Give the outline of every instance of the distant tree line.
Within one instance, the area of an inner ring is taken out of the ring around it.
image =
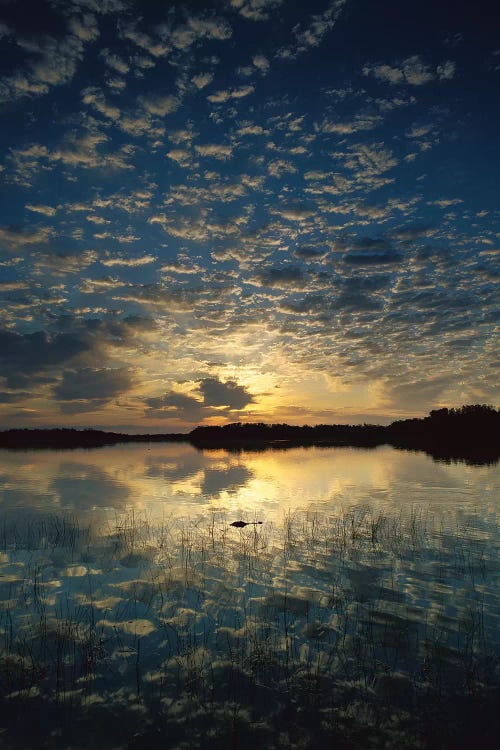
[[[397,447],[424,450],[434,456],[443,458],[463,455],[473,463],[482,463],[496,461],[500,456],[500,411],[490,405],[482,404],[462,406],[458,408],[432,410],[427,417],[420,419],[407,419],[394,422],[387,427],[388,442]]]
[[[27,449],[36,448],[91,448],[128,442],[160,442],[185,441],[187,437],[185,434],[130,434],[92,429],[58,428],[35,429],[22,428],[18,429],[11,429],[0,432],[0,447],[7,448],[23,448]]]
[[[387,444],[406,449],[423,450],[435,457],[443,460],[464,459],[474,463],[494,462],[500,458],[500,411],[490,405],[476,404],[448,409],[444,408],[431,411],[427,417],[398,420],[387,426],[370,424],[353,425],[327,424],[295,426],[286,424],[246,423],[239,422],[220,426],[199,426],[187,434],[174,433],[150,434],[128,434],[90,429],[81,430],[62,428],[40,429],[13,429],[0,432],[0,448],[88,448],[127,442],[188,442],[198,448],[222,447],[233,450],[288,447],[296,445],[326,445],[370,447]]]

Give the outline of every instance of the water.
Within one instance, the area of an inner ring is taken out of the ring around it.
[[[318,747],[343,742],[342,747],[467,747],[471,737],[494,747],[500,680],[499,467],[437,463],[424,454],[380,448],[301,448],[258,452],[198,451],[186,444],[126,445],[92,450],[0,452],[0,745],[7,747],[84,747],[149,748]],[[229,524],[238,520],[263,522],[238,529]]]

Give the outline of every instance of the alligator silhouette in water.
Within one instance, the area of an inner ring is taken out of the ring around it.
[[[229,525],[235,527],[239,528],[242,528],[248,525],[259,525],[263,523],[262,521],[246,522],[245,522],[241,520],[230,523],[232,524]]]

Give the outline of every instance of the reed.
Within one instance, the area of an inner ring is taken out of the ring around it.
[[[494,704],[499,696],[499,670],[485,605],[489,563],[485,545],[459,529],[453,539],[417,509],[393,517],[359,508],[334,515],[284,512],[282,524],[254,524],[235,529],[220,512],[195,521],[167,518],[158,523],[136,512],[120,516],[102,530],[80,529],[72,519],[57,518],[2,527],[2,606],[0,610],[0,718],[5,748],[30,746],[28,717],[49,716],[37,739],[38,747],[88,747],[89,737],[100,727],[99,747],[220,747],[315,748],[319,742],[349,747],[432,747],[433,737],[440,738],[441,746],[465,747],[472,730],[486,744],[499,726]],[[27,721],[21,726],[16,717],[21,709]],[[109,718],[102,722],[104,704]]]

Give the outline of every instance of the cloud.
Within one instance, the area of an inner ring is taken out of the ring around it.
[[[170,45],[160,39],[152,37],[138,30],[134,23],[121,25],[120,32],[122,38],[131,41],[140,48],[145,50],[154,58],[160,58],[166,56],[171,49]]]
[[[328,310],[331,303],[324,295],[312,294],[306,295],[300,300],[296,302],[285,301],[280,303],[280,309],[284,312],[300,316],[307,316],[319,314],[323,314]]]
[[[285,289],[302,289],[308,286],[309,280],[300,266],[290,266],[282,268],[271,267],[255,274],[247,281],[254,285],[270,288]]]
[[[229,381],[223,382],[217,378],[205,378],[200,381],[199,386],[199,390],[203,397],[204,405],[209,406],[225,407],[231,410],[236,410],[244,408],[247,405],[254,402],[253,396],[244,387],[239,385],[234,381]]]
[[[122,75],[126,75],[130,69],[130,65],[120,57],[112,52],[108,49],[102,49],[98,55],[103,58],[107,66],[116,72]]]
[[[458,205],[464,203],[464,199],[456,198],[451,199],[447,198],[446,199],[442,199],[431,201],[427,201],[427,205],[435,205],[441,208],[445,209],[450,207],[454,205]]]
[[[195,151],[202,156],[214,158],[218,160],[228,160],[232,155],[233,148],[231,145],[219,144],[207,144],[203,145],[199,145],[195,146]]]
[[[96,261],[98,257],[96,252],[91,250],[87,250],[79,253],[37,253],[33,260],[33,265],[37,271],[47,269],[57,276],[78,273]]]
[[[365,143],[355,144],[349,148],[350,154],[343,160],[346,167],[355,171],[358,178],[366,178],[378,175],[391,169],[397,166],[398,162],[392,151],[388,148],[382,142],[369,144]]]
[[[86,13],[79,16],[74,16],[69,19],[68,25],[72,33],[83,42],[88,42],[95,41],[100,35],[99,29],[95,15],[90,13]]]
[[[94,87],[90,87],[82,91],[82,100],[84,104],[91,106],[106,118],[115,121],[120,118],[120,109],[106,101],[103,92]]]
[[[352,120],[348,121],[333,122],[325,119],[314,128],[319,132],[324,133],[335,133],[341,135],[346,135],[357,132],[362,131],[372,130],[383,122],[383,118],[379,115],[371,114],[357,114]]]
[[[194,395],[174,391],[170,391],[161,396],[146,399],[147,417],[172,419],[177,418],[194,424],[203,422],[207,417],[216,416],[227,416],[229,412],[241,410],[250,403],[254,403],[254,398],[245,387],[231,380],[225,382],[215,377],[208,377],[197,381],[197,388]]]
[[[87,221],[95,225],[99,225],[101,226],[111,224],[111,221],[106,219],[101,216],[92,215],[88,215],[85,217]]]
[[[400,254],[392,250],[373,251],[368,249],[360,252],[353,252],[345,254],[342,259],[344,263],[348,265],[363,266],[397,264],[402,262],[403,258]]]
[[[209,287],[197,288],[169,288],[162,284],[120,284],[126,286],[126,290],[113,296],[113,300],[120,301],[132,302],[157,309],[174,312],[192,312],[197,305],[203,305],[208,300],[212,301],[226,294],[228,290],[222,289],[214,289]]]
[[[225,103],[230,100],[243,98],[254,92],[255,88],[252,84],[239,87],[217,91],[207,97],[208,101],[215,103]]]
[[[268,165],[267,170],[269,174],[273,177],[279,178],[285,174],[292,174],[298,171],[294,164],[292,162],[280,159],[272,160]]]
[[[240,15],[248,20],[257,21],[264,21],[268,19],[272,10],[280,6],[283,2],[283,0],[229,0],[229,4],[234,10],[238,11]]]
[[[192,260],[187,254],[182,254],[178,256],[177,260],[171,263],[163,264],[160,269],[161,272],[165,274],[199,275],[203,272],[203,268]]]
[[[282,209],[276,209],[275,213],[287,220],[301,222],[310,218],[314,216],[315,212],[309,209],[297,208],[286,208]]]
[[[252,62],[255,67],[259,70],[262,75],[264,75],[268,72],[270,67],[270,63],[267,57],[263,54],[259,53],[252,58]]]
[[[177,204],[181,206],[199,206],[220,201],[231,202],[247,194],[245,176],[241,175],[238,182],[229,182],[215,181],[216,177],[211,175],[210,187],[202,187],[192,186],[185,184],[173,185],[165,198],[165,205],[169,206]]]
[[[206,72],[207,73],[202,73],[195,75],[191,79],[197,89],[201,90],[211,83],[214,77],[212,73]]]
[[[55,215],[57,211],[57,209],[51,206],[41,205],[26,204],[25,208],[30,211],[41,214],[46,216],[51,217]]]
[[[298,25],[293,31],[295,38],[294,43],[288,47],[280,49],[277,54],[278,57],[284,59],[293,59],[312,48],[319,46],[325,36],[335,25],[346,3],[346,0],[333,0],[323,13],[312,16],[311,20],[307,26]]]
[[[97,369],[87,367],[77,370],[66,370],[58,384],[52,388],[55,401],[64,402],[61,406],[62,410],[72,413],[92,411],[108,403],[121,394],[130,390],[133,384],[133,379],[130,371],[126,368]]]
[[[49,227],[43,227],[32,229],[14,228],[10,229],[4,227],[0,227],[0,242],[7,250],[20,250],[30,245],[35,245],[46,244],[55,235],[55,230]]]
[[[82,354],[90,348],[90,343],[85,337],[72,334],[62,333],[51,335],[43,331],[25,334],[0,329],[0,375],[5,378],[8,386],[12,388],[22,388],[29,384],[32,380],[36,381],[45,380],[47,372]]]
[[[130,347],[138,336],[142,336],[144,332],[154,329],[154,322],[148,318],[137,317],[103,320],[95,318],[81,320],[71,316],[64,316],[56,321],[57,326],[55,330],[40,330],[30,333],[21,333],[0,328],[0,377],[5,378],[8,387],[14,389],[28,388],[39,383],[55,383],[62,369],[80,370],[94,360],[99,361],[101,368],[107,356],[108,347]]]
[[[180,105],[180,101],[177,97],[170,95],[150,95],[146,96],[140,96],[139,101],[142,106],[149,114],[161,116],[162,117],[176,111]]]
[[[347,245],[348,250],[342,257],[342,261],[348,265],[361,266],[386,265],[400,263],[403,259],[402,255],[393,248],[389,240],[382,238],[364,237],[338,244],[339,250],[343,245]]]
[[[188,16],[186,23],[171,30],[165,29],[165,34],[175,49],[185,50],[189,49],[193,44],[202,39],[223,40],[229,39],[232,35],[232,30],[227,21],[221,18],[194,16]]]
[[[156,418],[169,419],[179,417],[188,422],[193,423],[197,423],[202,421],[206,415],[206,411],[201,400],[186,394],[171,391],[159,397],[153,397],[145,400],[145,404],[147,408],[146,415],[149,418]]]
[[[129,6],[128,0],[60,0],[60,2],[64,8],[70,11],[91,11],[99,15],[115,14],[128,10]],[[58,0],[53,0],[54,4]]]
[[[188,167],[192,164],[192,159],[191,152],[185,149],[172,149],[166,153],[166,156],[173,161],[175,161],[179,166],[184,167]]]
[[[123,114],[117,124],[120,129],[124,132],[135,137],[148,136],[156,138],[162,137],[164,133],[164,127],[154,127],[152,123],[152,116],[147,112],[143,111],[142,113],[136,114],[136,110],[132,110],[127,113]]]
[[[72,33],[58,39],[49,35],[43,35],[27,37],[18,36],[16,40],[18,46],[28,57],[24,68],[20,68],[11,75],[4,77],[0,83],[0,101],[5,101],[22,97],[46,94],[51,87],[66,84],[72,80],[84,55],[85,44],[95,40],[99,34],[95,19],[90,13],[83,16],[71,18],[69,23]]]
[[[396,406],[400,409],[409,409],[413,411],[420,409],[430,410],[450,386],[450,378],[447,374],[443,376],[430,376],[405,382],[386,384],[386,396],[392,406]]]
[[[293,249],[293,255],[301,260],[306,262],[315,261],[319,261],[324,259],[328,253],[328,249],[319,247],[311,246],[307,246],[301,245]]]
[[[131,152],[129,148],[125,146],[114,152],[109,151],[105,152],[98,150],[103,144],[109,143],[110,138],[101,132],[86,132],[79,134],[73,132],[68,134],[63,144],[53,151],[48,153],[47,157],[49,161],[60,162],[68,166],[90,169],[100,169],[104,168],[119,169],[131,169],[133,165],[129,163]]]
[[[391,239],[403,242],[411,242],[421,237],[427,237],[432,235],[433,227],[428,224],[417,224],[409,227],[399,229],[391,233]]]
[[[26,187],[31,187],[31,182],[45,166],[44,163],[48,156],[49,152],[46,146],[39,144],[32,144],[20,149],[12,149],[10,158],[13,165],[13,169],[11,173],[11,181]]]
[[[8,281],[0,280],[0,294],[7,292],[23,290],[28,288],[28,284],[24,281]]]
[[[116,278],[108,276],[95,279],[90,278],[81,280],[80,291],[83,294],[96,294],[108,292],[112,290],[127,286],[127,283]]]
[[[450,80],[454,77],[456,70],[456,66],[455,62],[449,60],[437,66],[436,70],[439,80]]]
[[[256,124],[250,123],[245,123],[236,131],[239,136],[268,135],[268,132],[261,126]]]
[[[424,61],[421,56],[415,55],[393,65],[383,64],[374,65],[369,63],[363,67],[363,72],[365,76],[372,76],[381,81],[386,82],[392,85],[401,85],[405,84],[415,86],[420,86],[435,80],[451,80],[454,76],[456,67],[453,61],[448,60],[434,67]]]
[[[109,267],[115,266],[132,267],[137,267],[153,263],[157,260],[156,256],[150,255],[144,255],[136,258],[119,256],[112,256],[109,252],[101,261],[102,265]]]

